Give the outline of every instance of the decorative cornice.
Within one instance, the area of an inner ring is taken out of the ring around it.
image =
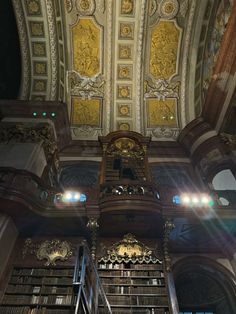
[[[16,17],[17,24],[18,28],[19,37],[21,48],[22,70],[22,75],[20,91],[18,97],[20,99],[24,100],[29,99],[30,89],[30,76],[31,72],[30,59],[30,55],[27,35],[28,35],[25,19],[23,8],[20,0],[12,0],[13,5]]]
[[[54,132],[51,126],[47,125],[27,125],[21,124],[1,123],[0,134],[0,143],[8,143],[12,142],[17,143],[15,142],[22,143],[42,143],[44,150],[47,159],[55,153],[57,149],[57,145],[55,141]]]
[[[49,38],[50,47],[51,59],[51,89],[50,100],[55,100],[57,99],[58,87],[58,61],[57,40],[57,34],[55,22],[54,10],[52,0],[46,0],[46,4],[48,20]]]

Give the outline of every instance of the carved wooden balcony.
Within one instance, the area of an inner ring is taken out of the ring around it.
[[[118,181],[112,181],[108,183],[101,184],[100,187],[99,203],[101,212],[105,212],[117,210],[122,211],[138,210],[139,211],[148,211],[161,212],[161,204],[159,200],[159,193],[157,189],[151,182],[124,180]]]

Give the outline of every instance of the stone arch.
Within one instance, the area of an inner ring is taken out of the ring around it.
[[[196,256],[181,259],[174,265],[173,270],[177,297],[180,309],[186,310],[189,309],[202,309],[211,310],[218,314],[222,313],[227,314],[231,314],[235,313],[236,305],[236,288],[234,284],[235,276],[227,269],[222,265],[208,258],[200,256]]]

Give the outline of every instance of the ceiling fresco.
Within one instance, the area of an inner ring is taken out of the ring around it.
[[[59,100],[67,103],[71,128],[71,133],[74,140],[86,139],[91,141],[114,130],[130,130],[140,132],[145,135],[151,135],[153,140],[176,140],[181,129],[199,114],[201,107],[200,101],[196,108],[197,81],[202,78],[202,67],[197,68],[199,62],[203,65],[204,53],[200,54],[200,61],[197,57],[198,44],[202,42],[202,52],[205,48],[207,30],[213,9],[213,1],[172,0],[41,0],[12,0],[18,27],[22,59],[22,73],[20,99],[43,100]]]
[[[220,1],[215,14],[215,18],[212,26],[209,31],[209,39],[207,42],[206,48],[204,53],[203,68],[203,87],[202,85],[203,97],[205,98],[210,82],[213,71],[214,66],[216,62],[219,52],[220,47],[223,37],[230,15],[233,3],[233,0],[226,0],[224,1]]]

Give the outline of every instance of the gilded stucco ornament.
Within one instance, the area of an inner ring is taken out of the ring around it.
[[[175,21],[160,20],[153,28],[151,32],[150,51],[150,55],[149,72],[155,80],[161,79],[168,80],[172,77],[178,73],[178,66],[177,62],[178,58],[178,48],[180,43],[181,31]]]
[[[179,98],[179,82],[175,82],[173,83],[168,80],[163,79],[153,80],[152,78],[148,78],[145,82],[145,95],[144,93],[145,98],[154,97],[155,97],[159,100],[164,100],[167,98],[171,97],[175,98]]]
[[[100,127],[101,123],[102,100],[97,98],[87,99],[82,99],[78,97],[72,97],[72,105],[71,122],[73,126],[77,126],[88,125],[92,127]]]
[[[116,243],[106,250],[106,252],[105,256],[101,257],[98,262],[105,262],[120,263],[124,262],[126,263],[130,262],[135,263],[157,263],[161,264],[163,262],[158,259],[153,250],[152,250],[136,239],[133,234],[128,233],[130,234],[126,234],[122,240]]]
[[[149,4],[149,8],[148,12],[150,16],[154,15],[155,11],[156,13],[157,8],[157,4],[156,0],[151,0]]]
[[[52,1],[53,0],[46,0],[47,16],[48,25],[49,37],[50,52],[51,70],[51,78],[50,91],[49,100],[56,100],[57,96],[58,88],[58,83],[59,79],[58,74],[59,76],[58,65],[59,58],[58,55],[58,41],[56,28],[55,17],[54,5]]]
[[[121,3],[121,14],[127,15],[131,15],[133,14],[134,6],[134,0],[122,0]]]
[[[73,7],[73,3],[72,0],[64,0],[65,6],[67,13],[70,13],[71,12]]]
[[[120,99],[132,99],[132,89],[131,85],[118,85],[117,94],[117,98]]]
[[[143,147],[143,146],[136,142],[132,139],[124,137],[123,137],[116,140],[110,145],[107,148],[107,152],[106,150],[107,155],[112,156],[121,156],[125,157],[142,158],[145,156],[145,151]]]
[[[27,6],[26,4],[27,10],[29,15],[40,15],[41,13],[40,1],[38,0],[27,0]]]
[[[26,24],[26,20],[24,14],[24,10],[21,1],[17,0],[12,0],[12,4],[14,8],[18,30],[19,38],[21,49],[21,58],[22,62],[21,67],[22,72],[21,79],[21,84],[19,94],[19,98],[23,100],[28,99],[29,99],[30,94],[31,82],[31,66],[30,51],[28,33]]]
[[[102,13],[104,13],[106,8],[105,4],[105,0],[97,0],[96,4],[97,8],[97,10],[101,12]]]
[[[72,27],[72,38],[73,60],[73,69],[77,72],[83,77],[89,77],[91,78],[101,73],[101,40],[103,32],[101,28],[93,18],[80,18],[78,23]]]
[[[76,138],[87,139],[97,139],[97,137],[102,135],[101,129],[95,128],[88,125],[84,125],[80,127],[71,127],[72,135],[73,136]]]
[[[38,260],[45,260],[47,261],[43,264],[46,266],[52,265],[55,266],[57,260],[64,261],[68,260],[73,254],[74,249],[71,244],[67,241],[63,241],[56,239],[50,240],[52,241],[47,240],[43,242],[39,243],[33,243],[31,239],[29,238],[27,239],[26,239],[22,253],[23,258],[25,258],[27,254],[35,255]]]
[[[147,6],[147,2],[146,0],[142,0],[141,3],[140,20],[138,38],[136,49],[136,61],[135,65],[136,79],[133,84],[136,86],[136,90],[135,111],[135,127],[136,131],[141,132],[142,132],[142,124],[141,120],[142,112],[141,114],[142,108],[141,110],[142,104],[142,97],[143,93],[142,89],[143,85],[143,72],[142,68],[143,62],[143,44],[146,32],[145,29],[146,12],[148,8]]]
[[[189,0],[182,0],[180,3],[179,14],[183,17],[185,17],[187,13],[189,6]]]
[[[172,19],[176,16],[179,10],[179,2],[176,0],[162,0],[159,6],[159,13],[161,18]]]
[[[107,46],[106,53],[106,64],[109,65],[106,70],[106,87],[105,98],[106,100],[104,106],[104,111],[106,114],[106,119],[104,119],[103,124],[103,132],[105,133],[109,133],[110,131],[111,119],[111,104],[113,101],[113,93],[112,95],[113,87],[113,73],[111,63],[112,65],[113,45],[113,11],[113,0],[107,0],[105,9],[106,11],[107,28],[106,31],[106,43],[107,41],[106,48]]]
[[[58,260],[65,261],[69,259],[69,257],[71,257],[73,253],[70,243],[66,241],[62,241],[55,239],[50,241],[46,241],[40,244],[36,252],[37,259],[42,260],[46,259],[45,266],[54,265],[56,265],[56,261]]]
[[[176,103],[176,99],[174,98],[166,98],[166,100],[159,100],[156,98],[148,98],[146,102],[147,110],[147,123],[149,128],[164,127],[177,127],[176,110],[177,105]]]
[[[77,96],[81,96],[84,99],[90,99],[91,97],[98,96],[103,97],[104,95],[104,90],[105,80],[102,74],[99,74],[94,77],[91,78],[87,77],[83,77],[78,73],[74,71],[70,71],[72,72],[68,72],[69,86],[70,84],[71,91],[71,95]]]
[[[159,127],[161,128],[156,128],[147,133],[147,134],[152,136],[157,139],[172,139],[176,140],[179,134],[179,128],[175,128]]]
[[[95,10],[95,4],[94,0],[77,0],[76,3],[76,7],[80,15],[85,15],[83,16],[89,15],[93,15],[93,14]]]

